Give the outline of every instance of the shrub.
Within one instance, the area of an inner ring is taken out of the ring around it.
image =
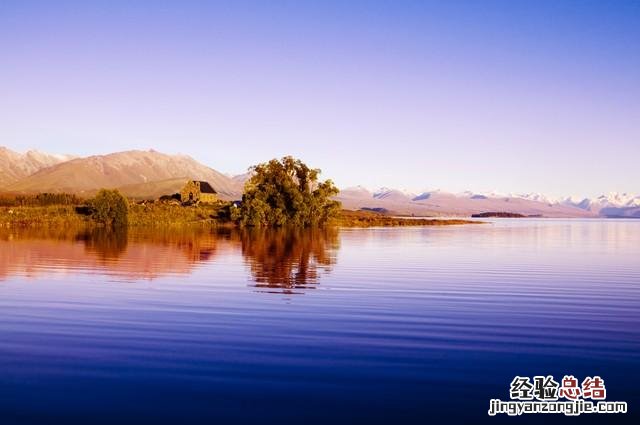
[[[119,227],[128,225],[128,200],[117,190],[113,190],[101,189],[95,197],[89,203],[93,219],[99,223],[109,226]]]
[[[169,203],[173,201],[177,201],[179,202],[181,201],[181,197],[180,193],[175,193],[171,195],[164,195],[160,196],[159,201],[165,203]]]

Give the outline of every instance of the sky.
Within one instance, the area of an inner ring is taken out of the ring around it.
[[[187,154],[222,172],[240,174],[250,165],[286,155],[299,157],[342,187],[361,185],[371,188],[386,186],[419,192],[426,189],[493,191],[504,193],[540,192],[552,196],[595,196],[612,191],[640,193],[640,1],[398,1],[139,1],[43,2],[0,0],[0,145],[19,151],[32,150],[87,155],[134,149],[155,149],[162,152]]]

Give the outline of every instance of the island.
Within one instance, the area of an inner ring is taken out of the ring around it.
[[[472,218],[524,218],[528,216],[522,214],[509,212],[484,212],[482,213],[472,214]]]

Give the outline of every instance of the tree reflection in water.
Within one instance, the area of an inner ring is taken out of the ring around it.
[[[215,262],[217,253],[241,254],[248,268],[255,287],[261,291],[293,294],[316,286],[322,273],[329,271],[336,260],[336,253],[339,246],[338,230],[334,228],[318,229],[222,229],[215,231],[200,228],[124,229],[117,230],[101,228],[0,229],[0,279],[13,273],[23,273],[30,274],[68,267],[76,271],[104,271],[114,277],[128,280],[149,279],[170,275],[188,275],[199,264]]]
[[[128,231],[127,227],[120,227],[113,229],[109,228],[99,227],[77,233],[76,240],[83,241],[86,251],[95,253],[103,260],[107,260],[116,259],[124,253],[127,247],[128,241]]]
[[[330,271],[331,267],[336,261],[336,252],[339,247],[338,230],[334,228],[316,229],[284,229],[245,229],[239,232],[242,252],[246,262],[249,266],[256,287],[267,292],[273,292],[291,294],[301,292],[295,290],[313,288],[318,284],[319,276],[322,272]]]

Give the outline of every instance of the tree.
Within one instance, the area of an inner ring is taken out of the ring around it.
[[[92,218],[98,222],[110,226],[119,227],[128,225],[128,200],[117,190],[101,189],[95,197],[89,202]]]
[[[240,224],[254,226],[315,226],[324,224],[338,213],[340,209],[340,202],[330,199],[339,192],[330,179],[318,183],[319,169],[312,169],[298,159],[288,156],[280,160],[274,159],[268,162],[257,165],[251,168],[252,176],[245,185],[240,215]]]

